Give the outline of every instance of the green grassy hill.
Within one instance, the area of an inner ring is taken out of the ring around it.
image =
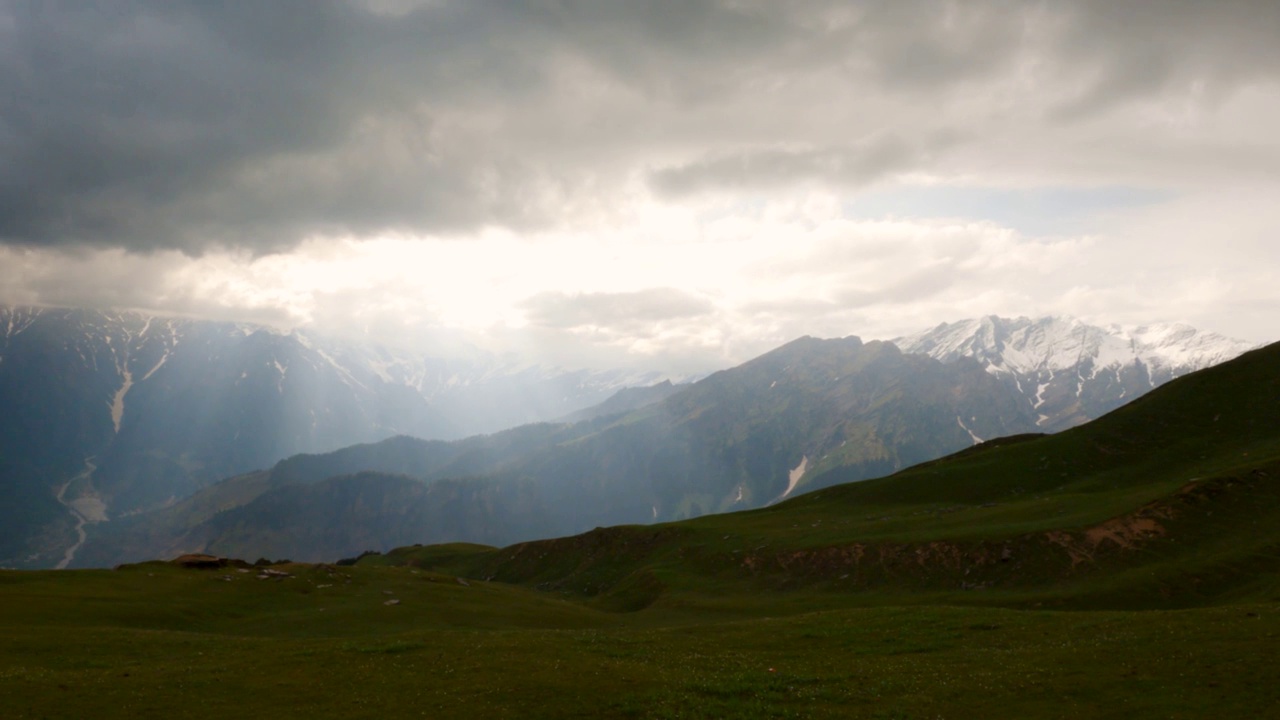
[[[1186,605],[1233,597],[1274,598],[1280,558],[1280,346],[1271,346],[1172,383],[1088,425],[1051,436],[1023,436],[999,440],[883,478],[822,489],[769,508],[664,525],[602,529],[582,536],[518,545],[469,558],[451,569],[513,582],[534,583],[604,599],[638,585],[648,588],[653,600],[699,593],[709,577],[746,591],[805,588],[852,594],[863,603],[867,593],[960,593],[1007,602],[1126,607]],[[820,482],[839,479],[839,467]]]
[[[658,525],[602,528],[576,536],[496,548],[479,545],[408,546],[346,566],[285,565],[263,568],[183,569],[163,562],[132,565],[116,571],[0,572],[0,717],[348,717],[893,718],[981,717],[1258,718],[1280,713],[1280,349],[1278,344],[1172,383],[1099,420],[1063,434],[1002,439],[877,480],[826,487],[769,508]]]

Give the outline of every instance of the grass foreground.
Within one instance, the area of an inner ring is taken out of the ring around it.
[[[770,616],[753,602],[663,603],[636,613],[608,612],[550,593],[402,567],[278,566],[290,575],[258,580],[256,571],[192,570],[152,562],[115,571],[0,573],[0,718],[335,717],[901,718],[1044,717],[1280,717],[1280,604],[1256,603],[1170,610],[1070,611],[936,604],[923,597],[911,605],[850,607],[837,596],[802,592],[779,598],[785,614]]]

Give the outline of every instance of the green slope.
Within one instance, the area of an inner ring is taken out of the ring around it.
[[[1026,436],[996,441],[884,478],[823,489],[768,508],[655,526],[600,529],[584,535],[513,546],[455,564],[455,570],[584,595],[607,607],[646,607],[655,602],[686,603],[728,592],[807,588],[854,594],[856,602],[874,602],[875,593],[943,593],[952,601],[1134,606],[1184,605],[1238,597],[1273,599],[1280,554],[1280,344],[1174,382],[1090,424],[1054,436]]]

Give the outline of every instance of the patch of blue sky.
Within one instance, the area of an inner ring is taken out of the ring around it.
[[[1060,236],[1095,232],[1105,217],[1119,211],[1166,202],[1174,196],[1169,191],[1124,186],[1011,188],[955,186],[897,186],[872,189],[850,198],[843,203],[844,216],[853,219],[882,219],[886,217],[927,219],[948,218],[990,222],[1013,229],[1026,236]]]

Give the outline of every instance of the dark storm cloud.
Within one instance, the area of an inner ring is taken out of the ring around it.
[[[182,244],[190,222],[209,222],[191,207],[200,195],[231,180],[231,175],[247,161],[334,143],[342,131],[342,117],[325,87],[336,82],[336,64],[322,60],[331,47],[341,51],[342,33],[326,12],[293,13],[287,4],[266,5],[252,16],[233,7],[216,13],[202,6],[121,4],[111,5],[22,3],[9,5],[0,54],[3,69],[0,114],[4,121],[0,152],[0,232],[6,239],[39,244],[71,242]]]
[[[459,157],[433,145],[430,99],[449,104],[533,86],[515,58],[531,46],[489,53],[472,45],[484,36],[473,17],[447,9],[389,18],[343,4],[306,1],[263,3],[9,3],[0,14],[0,238],[31,245],[84,244],[193,248],[214,242],[265,248],[288,245],[309,230],[353,231],[404,226],[446,227],[520,213],[504,201],[507,177],[521,170]],[[486,26],[501,33],[501,21]]]
[[[267,2],[0,2],[0,241],[11,245],[202,249],[222,244],[262,251],[285,248],[311,233],[466,232],[483,226],[538,227],[665,157],[654,186],[672,192],[723,185],[729,189],[815,179],[855,182],[930,162],[918,149],[918,133],[971,137],[973,128],[936,126],[933,109],[1032,57],[1048,81],[1074,78],[1076,91],[1057,105],[1060,118],[1077,119],[1132,99],[1197,83],[1211,95],[1276,71],[1279,4],[1271,2],[1082,3],[737,1],[602,3],[584,0],[430,2],[290,0]],[[864,103],[907,97],[905,115],[868,115],[857,128],[814,135],[813,117],[858,117]],[[621,90],[635,105],[623,108],[576,80],[583,67],[595,83]],[[882,138],[864,147],[848,138]]]
[[[606,13],[593,4],[481,2],[406,5],[404,12],[378,13],[364,3],[305,1],[263,3],[7,3],[0,16],[0,240],[27,245],[87,244],[198,249],[213,243],[272,249],[290,245],[307,232],[446,231],[492,224],[522,225],[542,221],[569,179],[495,135],[522,121],[521,108],[545,116],[549,108],[536,106],[556,52],[587,54],[592,62],[643,82],[664,72],[645,63],[668,53],[677,63],[691,51],[733,53],[769,33],[721,16],[740,15],[715,6],[628,3]],[[565,104],[550,113],[576,110]]]
[[[1183,94],[1192,89],[1205,94],[1210,101],[1219,100],[1243,83],[1261,80],[1273,82],[1280,67],[1280,4],[1269,0],[1222,0],[1210,3],[1197,0],[1170,0],[1158,3],[1093,0],[1068,7],[1065,29],[1056,39],[1053,49],[1060,61],[1093,75],[1078,95],[1059,106],[1057,115],[1072,120],[1132,100],[1166,92]]]
[[[562,329],[586,327],[633,330],[669,320],[685,319],[709,314],[714,308],[708,300],[674,288],[655,288],[639,291],[615,293],[583,293],[569,294],[558,292],[541,293],[524,301],[523,306],[531,323],[538,326]]]

